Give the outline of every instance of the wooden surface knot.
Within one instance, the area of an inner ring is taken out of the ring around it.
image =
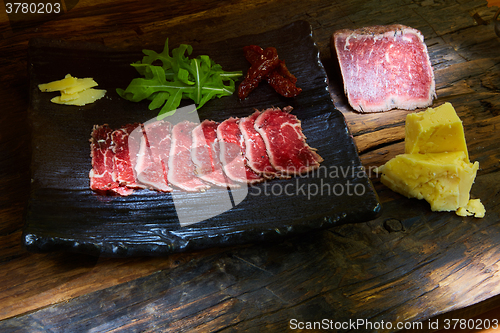
[[[383,224],[384,228],[389,232],[404,232],[405,230],[400,220],[394,218],[390,218],[390,219],[385,220]]]

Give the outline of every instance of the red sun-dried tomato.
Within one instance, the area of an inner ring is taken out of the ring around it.
[[[256,88],[262,79],[264,78],[278,65],[279,61],[276,49],[272,47],[269,47],[264,50],[262,55],[253,63],[247,73],[245,79],[241,83],[238,89],[238,94],[241,100],[242,99],[246,98],[251,91]]]
[[[280,62],[276,69],[269,74],[267,78],[268,83],[280,94],[285,97],[294,97],[298,95],[302,90],[302,89],[296,86],[296,77],[291,74],[286,67],[285,62],[280,60]]]
[[[238,88],[238,95],[240,99],[246,98],[251,91],[257,87],[261,80],[266,79],[269,84],[280,94],[286,97],[295,97],[303,90],[295,85],[297,79],[290,73],[285,64],[285,62],[279,59],[275,48],[269,47],[264,50],[260,47],[255,45],[250,45],[243,48],[245,58],[252,64],[246,76]]]

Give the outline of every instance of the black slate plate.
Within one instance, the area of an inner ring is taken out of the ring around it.
[[[227,70],[247,70],[249,66],[242,54],[242,47],[251,44],[276,47],[280,58],[285,60],[291,72],[295,74],[303,91],[297,98],[287,99],[278,95],[264,82],[244,102],[233,96],[210,101],[199,112],[200,119],[223,120],[231,116],[241,117],[251,114],[254,108],[261,109],[271,106],[283,107],[290,104],[301,122],[308,142],[324,159],[320,172],[286,180],[273,180],[249,187],[244,200],[224,213],[226,201],[219,200],[228,196],[227,190],[214,188],[199,194],[175,192],[176,203],[195,218],[205,219],[208,208],[220,209],[222,213],[197,223],[181,227],[172,196],[144,189],[128,197],[113,197],[98,195],[90,191],[88,174],[91,167],[89,140],[92,125],[106,123],[115,128],[131,122],[145,122],[156,116],[157,111],[149,111],[146,103],[134,103],[123,100],[114,92],[117,87],[124,88],[137,73],[129,64],[142,58],[142,53],[111,49],[101,45],[40,39],[32,40],[29,47],[30,105],[29,114],[32,127],[32,183],[23,236],[23,242],[29,251],[67,250],[97,255],[122,257],[145,255],[162,255],[174,252],[265,240],[343,224],[367,221],[376,217],[381,207],[372,185],[363,170],[353,141],[342,114],[334,108],[328,91],[326,75],[308,23],[301,21],[267,33],[247,36],[214,44],[194,45],[194,54],[207,54]],[[62,78],[69,73],[77,77],[92,77],[108,92],[105,98],[83,107],[53,105],[49,100],[56,94],[40,93],[37,84]],[[158,44],[157,51],[161,51],[163,46]]]

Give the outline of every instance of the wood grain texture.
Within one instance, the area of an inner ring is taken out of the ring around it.
[[[127,330],[166,331],[233,331],[249,328],[261,331],[286,330],[290,319],[312,321],[327,318],[337,321],[361,318],[377,321],[418,321],[487,300],[499,294],[500,209],[499,205],[500,157],[499,143],[500,137],[500,42],[490,22],[497,8],[487,7],[485,0],[327,1],[171,1],[164,5],[149,1],[80,0],[76,6],[56,19],[35,24],[10,26],[5,15],[0,15],[0,73],[2,109],[0,116],[0,283],[0,330],[16,332],[51,331]],[[329,49],[329,37],[338,28],[355,28],[371,24],[402,23],[421,30],[426,39],[435,72],[438,98],[433,105],[451,101],[463,121],[471,159],[481,162],[472,196],[481,198],[488,210],[485,219],[462,218],[450,213],[433,213],[425,202],[406,199],[394,193],[372,178],[384,208],[382,216],[367,223],[343,226],[287,240],[281,243],[208,250],[169,256],[165,258],[109,259],[70,255],[65,253],[31,254],[21,247],[21,230],[30,181],[30,133],[27,120],[28,92],[26,62],[28,39],[35,37],[60,38],[77,41],[92,41],[107,45],[138,49],[169,37],[174,44],[185,42],[196,45],[203,41],[218,41],[277,28],[302,18],[311,23],[322,60],[330,79],[330,91],[336,107],[344,114],[365,166],[378,166],[404,150],[403,133],[406,111],[393,111],[383,114],[363,115],[352,112],[342,92],[341,82]]]

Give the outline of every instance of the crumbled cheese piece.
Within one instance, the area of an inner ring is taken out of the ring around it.
[[[485,210],[484,206],[481,202],[480,199],[471,199],[465,207],[460,207],[456,212],[457,215],[462,216],[470,216],[474,215],[474,217],[481,218],[485,216]]]

